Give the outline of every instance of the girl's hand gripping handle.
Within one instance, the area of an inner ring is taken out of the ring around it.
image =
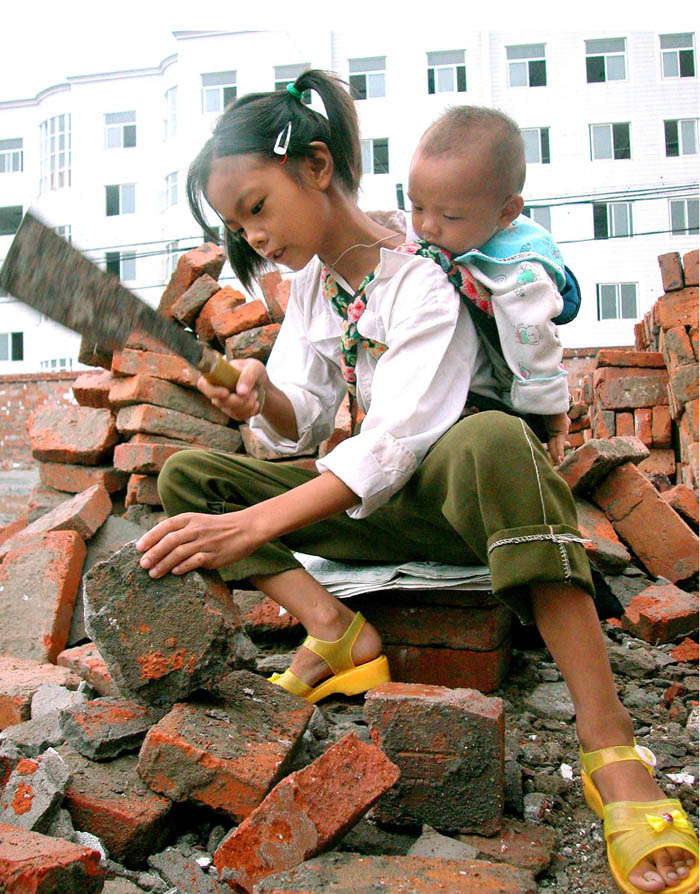
[[[235,391],[240,374],[239,370],[228,363],[222,355],[210,348],[205,347],[203,353],[202,360],[199,367],[204,376],[211,384],[225,387],[230,391]]]

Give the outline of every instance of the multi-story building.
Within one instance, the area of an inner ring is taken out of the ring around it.
[[[633,323],[651,306],[660,291],[656,254],[696,247],[698,230],[698,100],[694,32],[475,32],[450,25],[437,39],[418,28],[412,40],[386,33],[306,35],[302,32],[175,32],[177,52],[149,68],[72,77],[29,98],[0,102],[0,260],[4,257],[22,212],[31,206],[100,264],[118,273],[126,284],[154,304],[179,252],[201,242],[183,196],[187,167],[207,137],[216,118],[231,99],[251,91],[281,89],[307,66],[334,70],[351,84],[361,124],[364,175],[360,203],[365,209],[403,206],[410,158],[420,133],[448,104],[496,105],[514,117],[522,129],[527,149],[528,171],[525,192],[528,213],[551,230],[582,285],[583,303],[578,319],[560,330],[566,346],[631,344]],[[77,364],[78,338],[6,295],[0,297],[0,373],[62,368]]]

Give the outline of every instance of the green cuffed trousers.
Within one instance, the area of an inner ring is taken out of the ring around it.
[[[573,498],[564,480],[555,472],[540,442],[521,419],[496,411],[484,411],[460,420],[435,443],[419,467],[403,488],[365,519],[352,519],[344,512],[281,536],[243,559],[218,569],[224,581],[240,580],[301,567],[292,550],[348,563],[397,564],[409,561],[430,561],[462,566],[489,565],[494,594],[511,608],[524,624],[533,622],[528,586],[540,582],[566,582],[593,593],[590,567],[578,529]],[[188,512],[218,514],[240,510],[288,491],[315,476],[314,472],[273,462],[203,450],[184,450],[169,457],[158,478],[158,490],[168,516]]]

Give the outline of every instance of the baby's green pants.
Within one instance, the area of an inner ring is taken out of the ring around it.
[[[532,621],[528,585],[538,582],[567,582],[593,593],[590,568],[577,525],[575,509],[569,487],[553,469],[540,442],[519,418],[488,410],[460,420],[437,441],[407,484],[384,505],[365,518],[352,520],[344,512],[279,537],[244,559],[218,569],[224,580],[240,580],[301,567],[291,551],[315,555],[338,561],[381,564],[426,561],[466,566],[489,565],[494,594],[508,604],[525,624]],[[184,450],[170,457],[159,475],[158,489],[168,516],[185,512],[222,513],[236,511],[278,495],[314,477],[314,472],[244,456],[201,450]]]

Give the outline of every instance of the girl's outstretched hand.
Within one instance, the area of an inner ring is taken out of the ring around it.
[[[257,414],[262,412],[265,402],[268,380],[265,366],[258,360],[251,359],[247,360],[234,360],[229,363],[240,371],[240,376],[234,392],[224,387],[211,384],[204,377],[200,377],[197,382],[198,389],[218,408],[237,421],[244,421]]]
[[[160,523],[141,537],[136,544],[136,549],[144,553],[139,564],[147,570],[152,578],[159,578],[169,572],[179,575],[198,568],[216,569],[250,555],[263,541],[255,536],[251,530],[251,516],[243,510],[219,515],[189,512],[174,516]]]

